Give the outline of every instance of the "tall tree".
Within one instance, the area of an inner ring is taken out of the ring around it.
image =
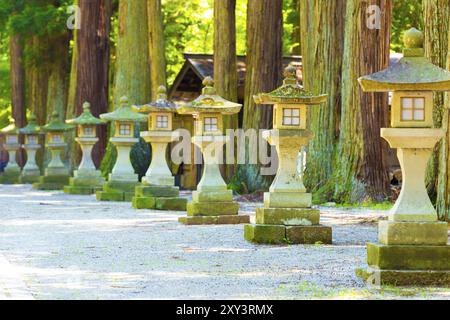
[[[426,57],[433,63],[446,69],[448,57],[450,14],[450,2],[443,0],[423,0],[424,31],[425,39],[424,45]],[[448,145],[449,141],[447,137],[438,144],[430,162],[428,168],[426,181],[429,194],[434,199],[436,199],[438,214],[443,219],[447,216],[449,211],[448,178],[448,168],[449,154]],[[443,127],[448,129],[448,111],[444,107],[444,93],[436,93],[434,97],[433,118],[435,127]]]
[[[282,45],[283,27],[282,0],[249,0],[247,10],[247,68],[245,84],[245,94],[243,128],[257,130],[270,128],[272,124],[272,112],[271,108],[258,105],[253,101],[253,96],[261,92],[269,92],[273,90],[281,84],[282,70]],[[273,177],[261,175],[260,168],[261,164],[247,164],[238,166],[236,177],[236,183],[245,191],[251,192],[260,190],[264,190],[268,188]],[[246,147],[248,157],[248,144]]]
[[[334,184],[330,180],[334,172],[333,160],[335,155],[339,128],[339,115],[341,107],[342,73],[344,33],[346,0],[330,2],[326,0],[300,0],[301,24],[300,28],[301,32],[303,76],[303,84],[305,89],[316,94],[329,94],[327,103],[309,109],[309,121],[315,135],[309,146],[308,159],[305,180],[308,187],[319,200],[325,201],[331,198],[334,192]]]
[[[236,44],[236,0],[214,0],[214,75],[215,87],[218,94],[231,101],[238,102],[238,78],[237,67]],[[238,114],[231,116],[225,116],[223,122],[225,129],[234,129],[238,127]],[[234,176],[234,165],[226,165],[222,167],[227,182]]]
[[[11,86],[12,117],[15,119],[16,126],[20,128],[24,127],[26,124],[26,93],[25,78],[24,55],[24,50],[22,38],[21,34],[10,34],[10,64]],[[24,153],[21,149],[17,157],[18,163],[21,167],[24,163]]]
[[[108,111],[109,87],[109,63],[110,51],[109,38],[111,22],[112,6],[111,0],[100,0],[96,1],[84,0],[79,0],[80,15],[81,17],[80,28],[77,32],[76,41],[76,55],[77,59],[74,63],[76,64],[76,90],[75,103],[77,114],[81,114],[83,103],[87,101],[91,103],[91,110],[93,115],[97,116]],[[101,126],[97,129],[99,141],[94,148],[92,153],[94,162],[97,166],[100,164],[105,152],[107,140],[106,126]]]
[[[167,82],[166,77],[166,67],[165,48],[164,33],[163,18],[161,4],[161,0],[148,0],[148,18],[150,59],[151,65],[151,78],[152,100],[156,99],[157,95],[156,89],[162,85],[166,85]]]
[[[146,1],[126,0],[119,0],[119,25],[117,45],[117,55],[115,79],[114,92],[114,108],[120,105],[119,101],[122,96],[128,96],[130,104],[141,104],[148,103],[151,98],[151,85],[149,51],[149,41],[148,24],[147,5]],[[149,164],[149,146],[141,139],[140,143],[134,146],[131,153],[132,162],[135,169],[141,176],[145,174]],[[115,152],[109,143],[106,153],[101,165],[103,174],[105,175],[110,172],[115,162]]]
[[[336,186],[334,196],[337,201],[354,203],[365,200],[382,201],[390,195],[388,173],[383,150],[383,142],[380,136],[380,128],[387,126],[388,95],[383,93],[363,93],[357,80],[360,76],[376,72],[388,67],[390,59],[390,26],[392,10],[392,0],[347,0],[344,49],[342,101],[342,110],[339,141],[336,163],[337,167],[334,182]]]

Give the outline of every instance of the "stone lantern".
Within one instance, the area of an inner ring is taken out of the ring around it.
[[[212,78],[208,77],[203,81],[204,87],[202,93],[197,99],[190,103],[179,107],[178,112],[181,114],[189,114],[193,115],[195,122],[195,135],[192,139],[193,143],[200,148],[203,155],[204,163],[203,175],[197,187],[197,191],[193,191],[193,200],[187,204],[187,213],[188,217],[183,217],[178,220],[185,224],[228,224],[249,223],[249,216],[238,215],[238,203],[233,201],[233,195],[232,190],[228,190],[225,182],[222,177],[219,169],[220,157],[222,153],[223,145],[229,141],[230,137],[223,135],[223,115],[230,115],[238,113],[243,105],[228,101],[216,94]]]
[[[7,166],[2,174],[0,174],[0,184],[14,184],[19,183],[20,173],[21,175],[21,169],[17,163],[16,158],[16,154],[18,150],[20,150],[21,146],[19,142],[19,129],[15,125],[15,121],[12,117],[8,126],[1,130],[1,133],[5,136],[5,140],[4,149],[8,152],[9,156],[9,160]]]
[[[308,144],[315,134],[307,128],[307,111],[308,107],[319,105],[327,100],[327,95],[314,95],[304,90],[297,82],[296,71],[294,67],[290,66],[285,69],[285,78],[282,86],[271,93],[258,95],[254,97],[256,103],[264,105],[263,108],[274,104],[273,115],[273,129],[264,131],[263,136],[271,145],[276,147],[279,160],[279,167],[275,178],[268,192],[264,194],[264,207],[256,210],[256,225],[246,225],[244,235],[246,240],[257,243],[268,243],[279,244],[283,243],[298,244],[313,244],[318,242],[330,244],[332,240],[332,228],[319,225],[320,215],[319,210],[312,209],[312,195],[306,191],[302,178],[298,170],[298,161],[300,149]]]
[[[117,148],[117,159],[107,182],[103,186],[103,190],[95,192],[98,201],[131,201],[134,195],[135,187],[139,185],[138,175],[135,172],[130,159],[130,153],[132,146],[136,144],[139,140],[134,135],[136,123],[146,121],[147,117],[133,111],[130,106],[127,97],[120,98],[120,107],[113,112],[100,115],[101,119],[111,122],[114,129],[114,135],[110,138],[110,142]]]
[[[142,186],[136,186],[135,195],[132,202],[134,208],[141,209],[175,210],[182,211],[186,210],[186,206],[187,200],[179,197],[179,188],[174,186],[174,178],[171,171],[168,166],[166,158],[167,148],[170,143],[179,139],[179,136],[173,131],[173,119],[174,115],[177,111],[177,106],[173,103],[167,100],[166,88],[162,86],[158,88],[158,97],[155,102],[141,106],[133,106],[133,109],[139,113],[148,114],[148,125],[149,131],[145,132],[141,132],[141,136],[146,142],[151,144],[152,150],[152,157],[150,166],[145,176],[142,180]]]
[[[78,170],[74,171],[74,177],[70,179],[70,184],[64,187],[64,192],[70,194],[81,194],[87,195],[92,194],[101,189],[105,181],[100,171],[96,169],[94,162],[92,160],[92,150],[94,146],[98,141],[97,132],[97,126],[105,124],[104,121],[93,116],[90,110],[90,104],[86,101],[83,105],[83,113],[77,118],[65,121],[67,123],[72,124],[77,126],[77,133],[78,137],[76,139],[82,150],[82,158]]]
[[[27,161],[22,170],[20,181],[22,183],[33,183],[38,182],[39,178],[41,175],[40,169],[36,162],[36,152],[42,147],[39,143],[39,138],[42,133],[41,132],[40,128],[37,124],[37,120],[35,115],[31,114],[28,119],[28,123],[26,127],[20,129],[20,133],[24,135],[25,141],[24,145],[21,147],[26,150],[27,156]]]
[[[423,33],[413,28],[404,34],[404,57],[396,64],[384,70],[358,79],[365,92],[393,92],[391,112],[391,128],[381,128],[381,135],[397,153],[402,170],[403,181],[401,193],[389,215],[389,220],[379,222],[378,243],[367,243],[368,270],[359,269],[357,273],[363,277],[371,276],[382,284],[403,285],[421,284],[426,285],[450,285],[450,248],[447,244],[448,238],[448,226],[446,222],[438,222],[438,216],[428,196],[425,185],[425,174],[427,163],[436,144],[445,134],[444,129],[432,129],[433,93],[440,91],[450,91],[450,72],[433,65],[424,56]]]
[[[44,175],[39,178],[39,181],[33,184],[33,189],[44,190],[62,190],[64,186],[68,184],[71,174],[70,168],[69,168],[61,161],[61,152],[64,151],[67,146],[64,136],[65,132],[73,129],[72,125],[68,125],[59,119],[59,114],[56,110],[52,113],[50,122],[41,128],[46,134],[46,146],[50,152],[50,161],[46,167]]]

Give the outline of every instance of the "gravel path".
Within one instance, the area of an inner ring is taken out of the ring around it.
[[[201,226],[187,227],[176,222],[183,212],[138,211],[132,209],[129,203],[100,203],[92,196],[67,196],[60,192],[40,192],[32,190],[30,186],[0,186],[0,299],[17,298],[52,299],[302,299],[380,299],[393,298],[406,299],[439,298],[450,299],[450,290],[425,288],[419,289],[369,288],[355,276],[355,267],[365,266],[365,241],[376,241],[377,231],[375,221],[385,216],[385,212],[323,208],[322,223],[333,226],[334,246],[255,246],[243,240],[243,226]],[[241,203],[241,212],[254,214],[255,203]]]

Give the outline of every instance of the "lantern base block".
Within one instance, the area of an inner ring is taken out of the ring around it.
[[[192,201],[187,204],[187,216],[219,216],[234,215],[238,215],[239,206],[237,202],[198,202]]]
[[[181,198],[179,196],[179,188],[174,186],[153,185],[149,185],[144,183],[144,185],[139,186],[135,188],[135,196],[133,197],[132,204],[133,208],[139,209],[163,210],[168,211],[186,211],[187,199]]]
[[[237,224],[245,224],[250,222],[250,217],[247,215],[221,215],[217,216],[195,216],[181,217],[177,220],[181,223],[185,225],[214,225]]]
[[[308,193],[290,192],[268,192],[264,194],[264,207],[267,208],[310,208],[312,204],[312,194]]]
[[[40,177],[38,182],[32,184],[33,189],[47,191],[59,190],[63,190],[64,186],[68,184],[70,180],[70,176],[66,175],[45,175],[47,176],[42,176]]]
[[[20,178],[21,172],[19,167],[15,168],[12,168],[9,170],[6,169],[3,173],[0,174],[0,184],[16,184],[20,183]]]
[[[74,177],[70,179],[69,185],[64,187],[64,192],[68,194],[89,195],[94,194],[98,191],[102,191],[102,187],[105,182],[104,178],[101,175],[100,171],[74,171]]]
[[[253,225],[249,224],[244,226],[244,239],[250,242],[260,244],[332,244],[332,228],[323,225],[299,226],[272,225],[258,224]]]
[[[38,182],[41,175],[39,168],[34,168],[36,169],[23,169],[20,178],[20,183],[25,184],[30,184]]]
[[[367,255],[368,269],[357,269],[357,275],[366,280],[370,277],[376,282],[383,284],[402,286],[413,285],[450,285],[450,245],[385,245],[381,244],[367,243]]]
[[[96,199],[99,201],[110,201],[127,202],[131,202],[135,194],[134,189],[141,184],[138,182],[116,181],[112,180],[107,182],[103,184],[102,190],[96,192]]]
[[[448,241],[448,224],[445,222],[407,222],[385,221],[380,221],[378,231],[378,240],[380,244],[387,245],[426,245],[439,246],[446,245]]]

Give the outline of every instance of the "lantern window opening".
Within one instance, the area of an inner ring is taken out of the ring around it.
[[[52,135],[52,142],[56,143],[61,142],[62,142],[62,135],[60,134],[56,134]]]
[[[92,136],[94,133],[94,128],[91,126],[87,126],[83,127],[83,134],[87,136]]]
[[[213,132],[218,131],[218,118],[216,117],[205,117],[204,120],[204,128],[205,132]]]
[[[296,108],[284,108],[283,111],[283,125],[288,126],[299,126],[300,124],[300,109]]]
[[[169,124],[169,120],[167,115],[158,115],[156,118],[156,128],[164,128],[164,129],[168,128]]]
[[[9,144],[17,144],[18,142],[18,136],[16,135],[7,135],[6,138],[6,143]]]
[[[130,136],[131,134],[131,125],[129,124],[120,124],[119,127],[119,135],[124,136]]]
[[[33,135],[28,135],[26,139],[27,139],[27,143],[30,144],[37,144],[38,140],[37,136]]]
[[[425,121],[425,98],[421,97],[401,97],[401,121]]]

